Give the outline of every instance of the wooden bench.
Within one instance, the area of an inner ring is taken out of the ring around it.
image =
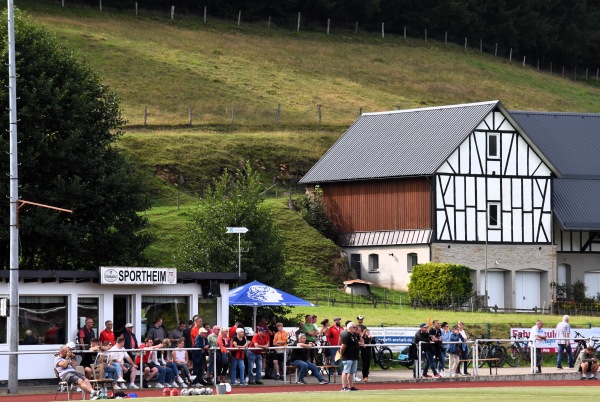
[[[490,371],[490,375],[492,375],[492,368],[495,367],[496,371],[496,375],[497,375],[497,371],[499,364],[500,359],[498,358],[482,358],[477,360],[481,362],[481,361],[488,362],[488,366]],[[460,359],[462,360],[459,360],[459,365],[460,367],[460,363],[467,362],[473,362],[473,360],[472,359],[468,359],[464,360]],[[496,362],[493,366],[491,362]]]
[[[326,371],[327,375],[327,379],[330,383],[331,381],[331,377],[333,371],[334,382],[335,384],[337,381],[337,374],[338,376],[337,370],[338,366],[328,365],[320,365],[316,367],[321,371],[321,372]],[[286,367],[287,371],[289,374],[289,381],[291,384],[292,380],[292,375],[294,374],[296,375],[296,379],[297,381],[298,368],[297,366],[293,366],[289,365],[287,366]]]

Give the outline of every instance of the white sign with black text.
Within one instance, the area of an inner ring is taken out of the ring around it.
[[[174,268],[152,268],[130,267],[100,267],[100,283],[104,285],[175,285],[177,282],[177,270]]]

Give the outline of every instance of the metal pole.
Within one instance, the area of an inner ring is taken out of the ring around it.
[[[490,212],[486,211],[486,220],[485,227],[486,231],[485,254],[484,280],[484,288],[485,306],[487,310],[488,304],[488,229],[489,217],[489,213]]]
[[[238,277],[241,278],[241,233],[238,233]]]
[[[15,47],[14,18],[14,0],[8,0],[8,33],[9,95],[9,116],[10,138],[9,142],[10,164],[10,241],[10,255],[9,259],[10,279],[10,286],[8,333],[9,349],[10,354],[8,369],[8,393],[13,394],[18,393],[18,345],[19,337],[18,328],[19,294],[18,290],[19,274],[19,248],[18,239],[19,235],[17,218],[18,204],[18,166],[17,139],[16,72]]]

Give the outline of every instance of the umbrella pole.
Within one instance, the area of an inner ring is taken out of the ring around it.
[[[253,331],[256,331],[256,326],[257,310],[257,306],[253,306]]]

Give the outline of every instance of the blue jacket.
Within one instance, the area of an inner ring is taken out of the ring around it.
[[[448,345],[447,352],[451,354],[458,354],[459,348],[462,345],[457,343],[453,343]],[[461,334],[459,334],[451,333],[449,341],[452,342],[460,342],[458,341],[464,342],[464,340]]]

